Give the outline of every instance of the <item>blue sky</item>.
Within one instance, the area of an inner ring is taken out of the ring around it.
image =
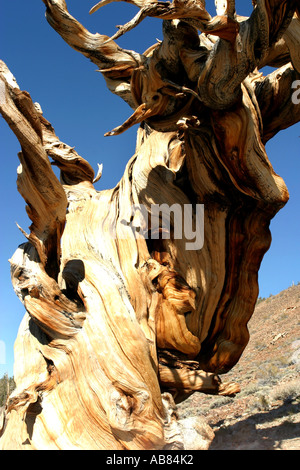
[[[20,88],[29,91],[33,100],[41,104],[45,116],[52,124],[61,140],[76,148],[77,152],[89,161],[96,172],[98,163],[103,163],[103,176],[96,186],[98,190],[114,187],[121,177],[127,162],[134,152],[136,127],[117,137],[103,137],[104,133],[122,123],[132,113],[127,104],[107,90],[101,74],[95,72],[96,66],[66,45],[45,20],[45,7],[42,0],[31,2],[20,0],[5,2],[1,0],[0,15],[0,55],[16,77]],[[267,145],[268,154],[276,172],[284,178],[290,193],[290,201],[271,223],[273,241],[271,248],[264,258],[259,275],[260,297],[274,295],[300,280],[300,252],[299,248],[300,228],[299,212],[300,196],[299,178],[300,174],[300,124],[280,133]],[[19,143],[2,118],[0,118],[0,152],[1,156],[0,193],[1,215],[0,286],[0,347],[5,342],[6,352],[5,364],[0,364],[0,377],[6,372],[13,375],[13,345],[25,310],[11,288],[9,260],[19,244],[25,242],[24,237],[18,229],[16,222],[27,232],[30,222],[25,212],[25,205],[16,188],[16,171],[18,164]],[[94,4],[94,0],[67,0],[69,11],[91,31],[111,35],[116,31],[115,24],[125,24],[137,11],[134,6],[122,2],[104,7],[92,16],[87,13]],[[162,37],[160,20],[146,19],[139,27],[117,41],[120,46],[142,52]],[[238,13],[248,15],[251,10],[251,1],[236,1]],[[210,0],[207,4],[208,11],[215,13]]]

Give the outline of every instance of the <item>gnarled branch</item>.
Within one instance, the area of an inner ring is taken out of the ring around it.
[[[140,54],[122,49],[115,43],[111,41],[107,44],[108,37],[100,34],[92,34],[85,28],[73,17],[69,14],[65,0],[43,0],[47,8],[46,13],[46,17],[49,23],[62,37],[70,46],[88,58],[99,67],[105,78],[109,89],[114,93],[121,97],[132,106],[132,100],[130,90],[130,79],[133,69],[143,64],[143,58]]]
[[[60,249],[60,240],[64,229],[67,204],[67,199],[61,185],[52,170],[47,154],[43,145],[43,134],[39,117],[28,93],[20,91],[14,78],[1,60],[0,65],[0,75],[1,97],[0,107],[1,113],[19,140],[22,150],[19,154],[21,164],[18,169],[18,189],[27,204],[27,213],[32,222],[28,238],[36,248],[41,262],[47,271],[52,277],[56,277],[59,271]]]

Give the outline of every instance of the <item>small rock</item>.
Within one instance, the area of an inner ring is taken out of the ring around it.
[[[294,352],[291,357],[291,363],[296,365],[299,364],[300,364],[300,348],[295,351]]]
[[[184,446],[186,450],[207,450],[209,447],[215,436],[214,432],[211,428],[207,423],[204,418],[200,416],[186,418],[179,421],[179,424],[182,436],[183,436]]]

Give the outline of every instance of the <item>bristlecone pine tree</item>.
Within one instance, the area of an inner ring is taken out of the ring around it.
[[[94,189],[95,176],[90,164],[59,139],[38,105],[33,103],[28,92],[19,90],[16,80],[2,61],[0,71],[1,113],[21,144],[17,187],[27,204],[27,212],[32,222],[26,243],[20,246],[10,261],[13,287],[26,309],[15,346],[15,389],[6,402],[0,445],[4,449],[185,449],[185,433],[173,405],[195,391],[229,395],[240,390],[236,383],[222,383],[219,376],[230,370],[238,361],[249,339],[247,324],[253,312],[258,293],[257,275],[261,261],[270,244],[269,222],[288,200],[288,191],[282,178],[275,173],[265,151],[265,145],[277,132],[300,121],[300,106],[293,97],[295,81],[300,79],[300,13],[298,0],[255,0],[250,18],[236,15],[234,0],[216,1],[217,16],[211,17],[206,10],[204,0],[124,0],[139,7],[137,15],[111,38],[89,32],[68,12],[65,0],[44,0],[48,22],[69,45],[95,63],[104,76],[109,89],[122,98],[134,109],[131,118],[107,134],[116,135],[139,122],[136,152],[128,163],[123,177],[114,189],[99,192]],[[149,16],[163,19],[163,41],[155,44],[143,54],[121,49],[114,41]],[[196,228],[204,205],[203,245],[190,239],[191,225]],[[170,227],[159,213],[153,216],[153,207],[159,207],[169,208]],[[266,77],[258,70],[267,65],[275,67],[275,71]],[[53,173],[49,158],[61,169],[61,181]],[[112,1],[102,0],[91,12]]]

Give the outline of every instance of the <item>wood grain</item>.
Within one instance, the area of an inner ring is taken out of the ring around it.
[[[250,18],[239,17],[235,10],[235,2],[217,2],[218,15],[212,18],[205,10],[204,2],[194,1],[152,2],[130,1],[140,9],[137,16],[118,31],[120,36],[148,16],[163,18],[163,40],[141,54],[120,48],[112,38],[87,31],[68,11],[65,0],[44,0],[48,21],[70,46],[97,64],[111,91],[127,101],[134,111],[122,125],[116,111],[116,126],[107,136],[117,135],[139,122],[136,150],[117,186],[110,190],[96,191],[93,184],[101,175],[101,167],[96,177],[89,163],[70,146],[62,142],[38,105],[33,104],[28,92],[22,91],[3,62],[0,68],[1,113],[16,135],[21,145],[18,189],[27,203],[27,211],[32,222],[26,243],[20,246],[10,260],[13,287],[26,309],[15,346],[15,389],[7,401],[0,442],[2,449],[182,449],[185,445],[172,400],[180,401],[195,391],[231,395],[239,391],[239,385],[222,383],[219,374],[225,374],[237,363],[249,340],[247,324],[252,315],[258,294],[258,272],[262,260],[271,243],[270,221],[289,199],[288,190],[282,178],[276,174],[266,153],[265,143],[277,133],[300,120],[300,107],[292,101],[292,83],[299,78],[300,21],[295,1],[263,0],[256,2]],[[160,208],[164,203],[169,208],[192,207],[190,227],[197,221],[196,205],[204,205],[204,243],[201,249],[186,249],[191,241],[183,229],[181,238],[176,236],[178,218],[172,213],[169,227],[158,225],[159,217],[152,219],[153,204]],[[259,70],[267,64],[279,68],[266,77]],[[60,181],[54,176],[49,159],[62,171]],[[104,0],[93,11],[110,2]],[[146,217],[138,211],[138,207],[145,211]]]

